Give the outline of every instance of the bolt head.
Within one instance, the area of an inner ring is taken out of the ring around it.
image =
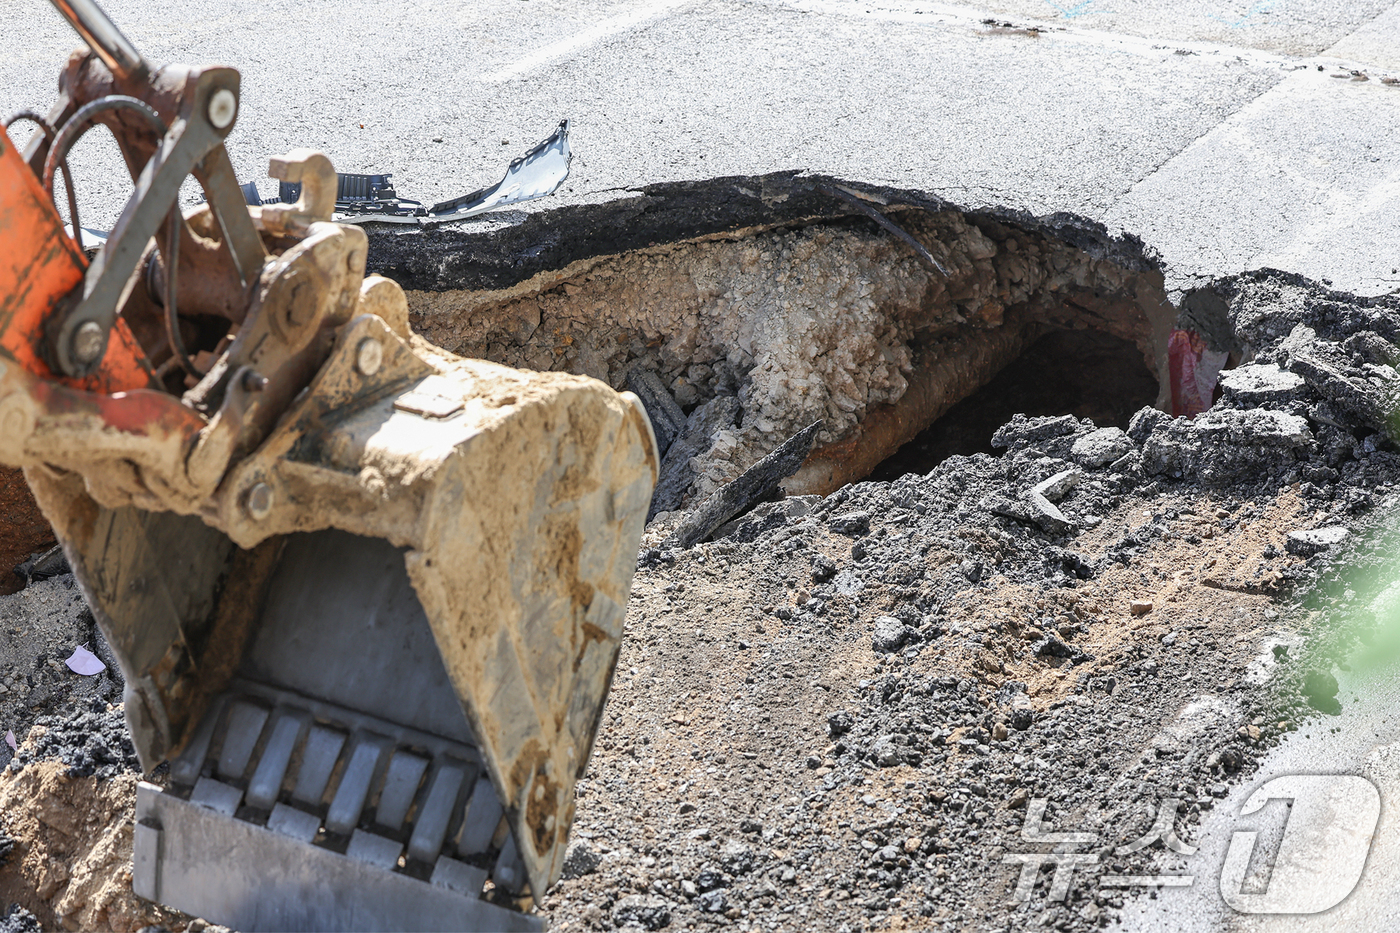
[[[359,342],[356,349],[356,368],[363,376],[372,376],[380,369],[383,359],[383,348],[381,343],[373,337],[366,337]]]
[[[247,493],[246,502],[246,509],[250,517],[259,521],[265,518],[270,514],[274,500],[274,494],[272,489],[268,484],[259,482],[252,486]]]
[[[105,329],[95,321],[88,321],[79,326],[74,333],[72,340],[72,354],[77,361],[83,364],[90,364],[101,358],[105,349],[106,337]]]
[[[221,130],[227,128],[233,121],[236,115],[238,107],[237,99],[231,90],[225,89],[218,89],[210,98],[207,111],[209,120],[214,127]]]

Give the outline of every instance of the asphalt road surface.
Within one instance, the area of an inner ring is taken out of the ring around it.
[[[423,3],[109,0],[105,8],[151,62],[224,62],[243,73],[242,111],[228,148],[243,179],[262,178],[267,156],[298,146],[320,147],[345,171],[392,171],[400,194],[429,203],[492,183],[507,163],[567,116],[574,120],[574,171],[561,194],[530,209],[623,198],[643,184],[800,170],[902,189],[967,207],[997,206],[1039,217],[1069,213],[1140,238],[1162,258],[1171,286],[1260,266],[1296,271],[1361,295],[1389,292],[1400,280],[1395,238],[1400,197],[1400,86],[1383,83],[1400,69],[1400,6],[1381,0],[1009,1],[972,5],[824,0],[584,0],[499,0]],[[43,0],[11,0],[0,9],[0,112],[48,104],[74,36]],[[111,224],[128,190],[110,142],[94,132],[75,151],[86,223]]]

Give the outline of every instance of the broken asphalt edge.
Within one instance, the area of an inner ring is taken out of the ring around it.
[[[903,189],[788,170],[757,176],[729,176],[703,180],[646,185],[607,201],[528,212],[517,224],[478,229],[463,225],[400,229],[377,224],[365,225],[370,242],[368,271],[392,277],[408,290],[499,290],[519,285],[537,275],[565,269],[572,263],[725,234],[743,235],[766,228],[800,227],[846,219],[865,224],[875,223],[841,199],[820,190],[824,185],[856,193],[877,209],[906,208],[963,213],[972,222],[1004,223],[1054,238],[1133,271],[1158,271],[1161,261],[1136,235],[1113,236],[1104,224],[1075,214],[1059,212],[1037,217],[1020,210],[964,206],[920,190]],[[483,218],[498,221],[505,219],[500,214]]]

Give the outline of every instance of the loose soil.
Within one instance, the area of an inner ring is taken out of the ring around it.
[[[1034,924],[1087,931],[1110,923],[1127,895],[1083,881],[1057,900],[1043,872],[1027,900],[1013,898],[1020,867],[1006,858],[1045,850],[1020,835],[1040,800],[1050,830],[1093,832],[1102,873],[1154,873],[1174,863],[1158,844],[1121,856],[1114,849],[1144,835],[1164,799],[1180,800],[1173,829],[1182,838],[1275,739],[1332,702],[1306,658],[1318,616],[1298,604],[1348,551],[1303,547],[1290,533],[1323,528],[1349,528],[1356,543],[1397,506],[1400,459],[1387,419],[1397,378],[1386,354],[1400,358],[1400,302],[1359,302],[1287,277],[1263,274],[1220,284],[1237,353],[1255,369],[1194,422],[1141,409],[1120,435],[1071,416],[1012,419],[994,435],[995,455],[952,456],[926,472],[846,486],[827,496],[769,502],[726,527],[722,538],[684,550],[662,546],[679,515],[658,518],[643,540],[617,676],[580,796],[565,879],[539,901],[556,930],[735,928],[802,930],[1020,928]],[[104,726],[90,706],[30,730],[28,748],[0,779],[0,812],[14,847],[0,872],[0,897],[26,905],[47,925],[124,929],[152,921],[182,931],[190,920],[153,914],[131,898],[127,871],[133,775],[67,777]],[[1026,492],[1068,471],[1052,521]],[[1338,590],[1322,608],[1340,612],[1357,594]]]

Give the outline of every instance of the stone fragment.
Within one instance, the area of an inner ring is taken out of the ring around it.
[[[1351,534],[1346,528],[1339,526],[1330,526],[1316,529],[1290,532],[1285,540],[1288,552],[1297,556],[1310,557],[1344,543]]]
[[[890,616],[880,616],[875,621],[874,632],[872,636],[872,646],[876,652],[889,653],[897,651],[907,643],[912,634],[910,630],[900,619]]]
[[[833,738],[837,738],[851,731],[854,726],[854,717],[848,712],[843,710],[831,714],[827,717],[828,733]]]
[[[1149,600],[1135,600],[1130,603],[1130,610],[1133,615],[1140,616],[1152,612],[1155,607],[1153,602]]]
[[[721,913],[728,907],[727,892],[723,889],[712,889],[698,895],[693,902],[699,910],[708,913]]]
[[[653,371],[639,367],[635,367],[626,374],[627,388],[640,398],[651,422],[658,449],[658,455],[663,456],[684,429],[687,421],[685,413],[672,396],[659,376]]]
[[[1029,504],[1022,500],[1011,499],[1000,495],[992,495],[981,501],[980,505],[992,513],[1030,524],[1035,522],[1036,513]]]
[[[584,840],[573,840],[567,847],[563,864],[561,877],[566,880],[575,879],[595,872],[601,862],[601,857]]]
[[[747,844],[740,840],[731,840],[722,847],[720,854],[720,861],[725,870],[734,875],[748,874],[755,868],[755,857],[754,850]]]
[[[1022,414],[1015,414],[1011,421],[998,428],[991,438],[991,445],[996,448],[1004,448],[1010,450],[1022,449],[1043,441],[1072,434],[1080,427],[1080,421],[1071,415],[1044,417],[1028,417]]]
[[[1061,498],[1078,483],[1083,475],[1076,469],[1062,471],[1034,486],[1025,495],[1025,499],[1031,510],[1031,519],[1049,533],[1061,534],[1073,528],[1074,524],[1053,503]]]
[[[1244,406],[1285,401],[1295,398],[1305,385],[1302,377],[1272,364],[1248,364],[1222,373],[1219,381],[1223,400]]]
[[[879,736],[871,746],[870,753],[871,758],[879,767],[894,767],[902,762],[901,750],[895,736],[891,734]]]
[[[1082,478],[1080,471],[1071,468],[1057,473],[1034,486],[1031,491],[1040,495],[1052,502],[1057,502],[1079,483]]]
[[[1143,469],[1150,474],[1164,474],[1178,478],[1194,478],[1206,486],[1222,486],[1242,481],[1256,481],[1273,476],[1276,480],[1294,468],[1297,461],[1295,451],[1314,443],[1306,419],[1286,412],[1262,409],[1213,409],[1193,419],[1180,418],[1161,424],[1143,441]]]
[[[1145,407],[1137,412],[1131,419],[1126,433],[1132,441],[1140,444],[1161,427],[1174,421],[1171,415],[1158,409],[1150,407]]]
[[[1082,466],[1090,469],[1097,468],[1114,461],[1130,452],[1133,448],[1131,440],[1121,428],[1109,427],[1094,431],[1081,437],[1074,442],[1070,452],[1071,459]]]
[[[722,887],[725,882],[723,874],[712,867],[708,867],[703,869],[696,875],[694,880],[700,891],[707,891]]]
[[[843,570],[838,573],[832,582],[837,594],[842,596],[853,597],[860,593],[864,588],[864,582],[850,570]]]
[[[1330,411],[1347,427],[1363,426],[1382,431],[1393,441],[1399,439],[1390,416],[1400,407],[1400,374],[1391,366],[1355,362],[1340,346],[1319,338],[1311,328],[1299,323],[1279,345],[1279,357],[1288,369],[1302,377],[1310,387],[1330,403]]]
[[[648,522],[659,513],[677,510],[681,507],[694,479],[691,459],[709,450],[716,432],[733,425],[740,411],[740,402],[733,396],[719,396],[696,408],[687,420],[683,431],[674,440],[662,460],[648,515]]]
[[[822,497],[817,495],[797,495],[786,497],[780,501],[780,506],[787,517],[794,519],[810,514],[815,507],[821,501]]]
[[[850,536],[863,535],[870,530],[871,514],[866,511],[854,511],[832,517],[828,522],[828,527],[834,532]]]
[[[671,915],[669,906],[663,898],[651,895],[632,894],[620,898],[613,908],[612,917],[614,923],[619,927],[631,924],[639,926],[648,931],[654,931],[662,929],[670,924]]]
[[[823,422],[817,421],[797,433],[734,480],[717,491],[686,516],[671,536],[670,547],[688,548],[704,540],[721,525],[772,495],[780,481],[796,472],[809,453]]]
[[[1351,335],[1341,342],[1342,348],[1364,362],[1395,367],[1400,364],[1400,348],[1373,331],[1363,330]]]

